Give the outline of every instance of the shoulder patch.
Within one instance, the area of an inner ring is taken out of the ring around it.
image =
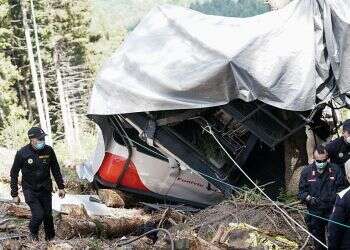
[[[350,187],[347,188],[338,193],[339,197],[342,198],[343,198],[346,193],[350,190]]]

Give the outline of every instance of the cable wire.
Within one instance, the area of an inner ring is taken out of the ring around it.
[[[225,153],[246,178],[250,181],[261,194],[272,203],[275,207],[295,224],[303,231],[324,247],[328,249],[328,247],[301,225],[290,216],[289,214],[279,207],[279,205],[275,202],[252,180],[238,164],[227,151],[217,138],[211,128],[208,122],[204,119],[208,126],[202,128],[205,132],[209,133],[215,140]],[[345,224],[340,223],[302,210],[283,204],[283,206],[296,211],[309,215],[322,220],[336,224],[342,226],[346,228],[350,228],[350,226]],[[197,171],[193,171],[199,174],[221,183],[230,187],[236,191],[246,191],[246,190],[239,188],[219,179],[208,175],[196,170]],[[146,149],[155,154],[159,154],[159,153],[141,145]],[[129,138],[127,138],[135,143],[138,143]],[[152,230],[146,234],[151,233]]]
[[[291,206],[286,205],[288,204],[283,204],[283,207],[285,207],[298,212],[308,215],[328,222],[333,223],[346,228],[350,230],[350,226],[339,222],[328,219],[312,213],[307,212],[304,210],[299,209]],[[233,191],[240,192],[245,192],[248,191],[244,189],[233,185],[221,180],[218,178],[213,177],[202,172],[197,170],[192,170],[200,175],[204,176],[208,178],[221,183],[222,184],[229,186]],[[142,146],[147,150],[155,154],[157,154],[157,152],[140,144],[140,146]],[[133,141],[130,137],[130,140],[137,144],[137,142]]]
[[[282,209],[256,184],[249,176],[239,165],[232,157],[223,146],[217,138],[213,132],[209,123],[206,127],[202,127],[204,131],[208,132],[211,136],[212,135],[215,140],[222,149],[227,155],[234,164],[241,172],[255,187],[263,196],[267,199],[283,214],[294,223],[303,231],[324,247],[328,249],[328,247],[321,241],[306,229],[295,220],[286,212]]]
[[[317,218],[321,219],[325,221],[333,223],[350,229],[350,226],[345,224],[340,223],[312,213],[307,212],[303,210],[290,206],[286,205],[288,204],[283,204],[282,206],[302,213]],[[218,178],[214,177],[213,177],[202,172],[197,170],[192,170],[192,171],[197,173],[202,176],[204,176],[208,178],[221,183],[230,187],[233,191],[240,192],[246,192],[248,191],[244,189],[233,185],[226,182]],[[144,146],[141,144],[138,145],[141,146],[145,149],[155,154],[157,154],[157,152],[149,148]],[[138,144],[138,142],[134,141],[130,138],[130,140],[134,142],[136,144]],[[164,157],[166,156],[160,155]]]

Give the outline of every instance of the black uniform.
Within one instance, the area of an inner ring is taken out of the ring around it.
[[[318,173],[315,163],[313,163],[303,169],[300,179],[299,186],[299,191],[298,195],[301,200],[307,204],[308,213],[328,219],[332,211],[333,206],[336,199],[336,193],[340,191],[344,188],[344,178],[338,166],[334,164],[327,164],[322,174]],[[310,232],[318,239],[325,243],[325,229],[327,225],[327,221],[315,217],[308,214],[304,218]],[[309,195],[315,198],[313,202],[307,201],[306,198]],[[323,249],[319,243],[315,242],[315,249]]]
[[[330,220],[331,220],[328,224],[328,249],[333,250],[343,249],[346,250],[350,249],[350,228],[349,230],[350,224],[350,188],[347,188],[338,194],[336,202]],[[342,226],[338,224],[332,223],[331,221],[334,221],[343,224],[347,225],[347,227]]]
[[[50,174],[50,169],[59,189],[64,189],[64,185],[58,162],[54,151],[50,146],[46,145],[43,149],[39,150],[35,149],[29,144],[19,150],[16,154],[11,171],[11,193],[12,197],[18,196],[18,176],[20,169],[22,173],[22,188],[26,203],[29,205],[32,215],[29,225],[30,231],[33,237],[38,235],[39,228],[42,222],[44,222],[45,237],[49,240],[55,236],[52,214],[52,182]]]

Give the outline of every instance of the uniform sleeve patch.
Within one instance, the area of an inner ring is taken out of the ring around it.
[[[316,179],[308,179],[308,182],[316,182]]]
[[[39,159],[46,159],[50,157],[49,155],[43,155],[39,156]]]

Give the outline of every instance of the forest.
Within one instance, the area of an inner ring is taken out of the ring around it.
[[[128,33],[132,31],[139,21],[150,9],[158,4],[173,4],[191,8],[206,14],[242,17],[252,16],[268,11],[267,3],[257,0],[197,0],[147,0],[143,1],[131,0],[65,0],[61,1],[47,0],[0,0],[0,146],[11,149],[17,149],[27,143],[27,129],[33,125],[40,125],[48,135],[48,143],[54,145],[62,160],[81,160],[87,157],[93,148],[96,140],[95,127],[86,117],[86,110],[89,98],[89,93],[93,85],[94,79],[100,66],[118,47]]]

